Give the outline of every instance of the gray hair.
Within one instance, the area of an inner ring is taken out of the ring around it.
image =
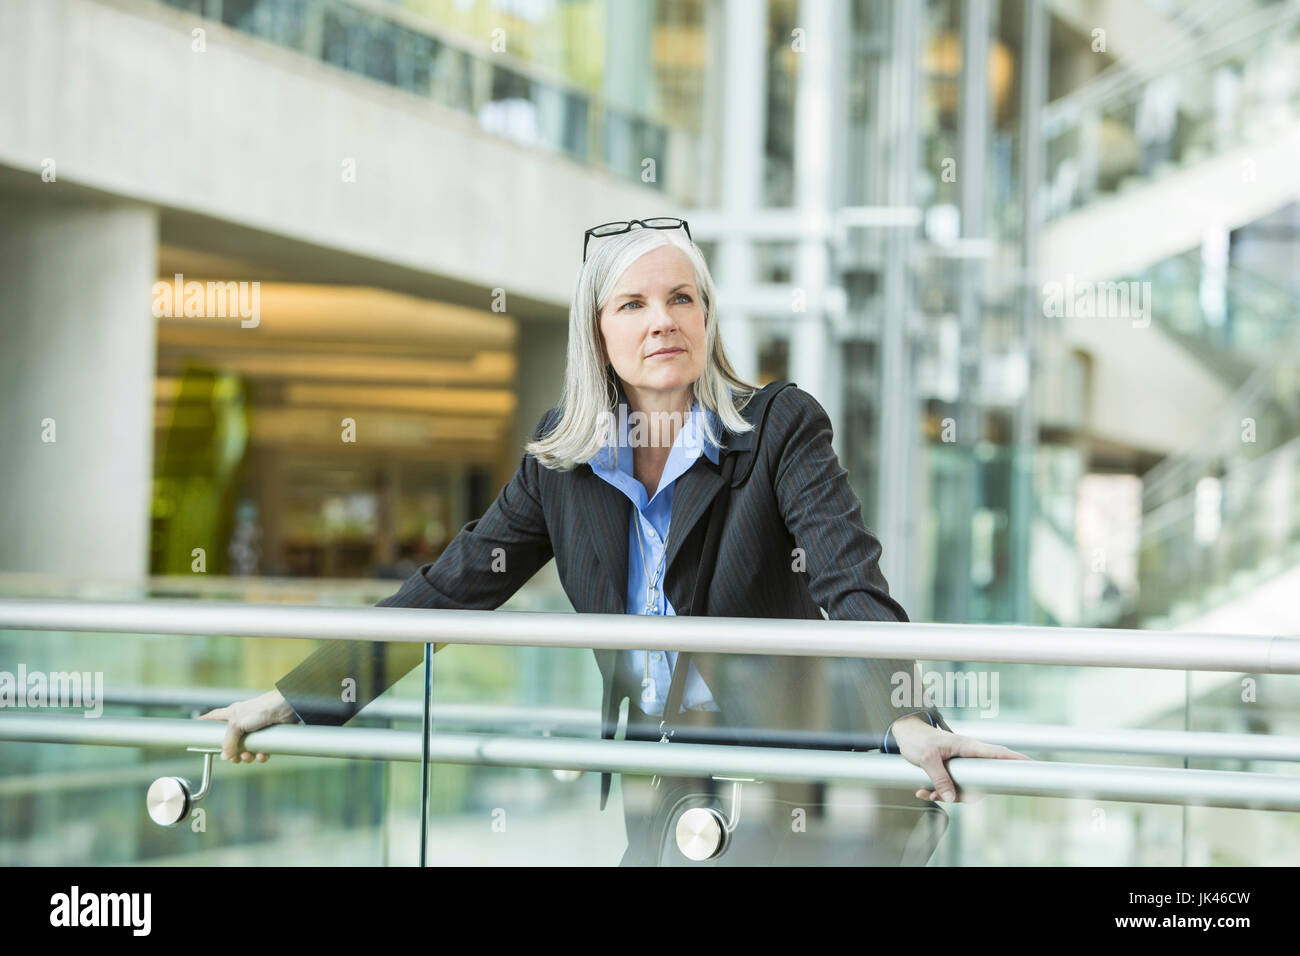
[[[683,252],[691,263],[705,313],[706,355],[703,373],[692,385],[692,396],[706,412],[713,411],[726,429],[739,434],[753,429],[739,411],[758,387],[739,378],[726,356],[719,332],[715,288],[704,256],[682,230],[635,228],[626,233],[592,240],[588,259],[577,275],[570,309],[567,354],[558,420],[545,436],[524,446],[543,466],[564,472],[592,459],[607,442],[609,417],[616,414],[619,401],[617,379],[606,352],[599,326],[599,308],[608,302],[620,277],[632,263],[654,248],[671,245]],[[721,436],[714,434],[710,416],[699,416],[707,440],[720,445]]]

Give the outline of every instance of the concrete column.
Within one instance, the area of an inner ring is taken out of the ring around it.
[[[655,5],[642,3],[610,3],[605,5],[605,58],[602,90],[606,105],[623,113],[644,116],[653,110],[654,77],[652,58],[652,45],[654,33]],[[606,140],[607,159],[613,169],[625,172],[637,172],[644,157],[638,154],[638,145],[623,135],[617,134]],[[637,218],[648,215],[669,215],[673,214],[630,210],[609,218]],[[614,129],[621,130],[627,128],[619,124]],[[665,157],[656,157],[661,163]]]
[[[1021,288],[1020,344],[1027,361],[1026,388],[1015,412],[1014,459],[1011,522],[1011,572],[1013,576],[1015,621],[1034,624],[1030,574],[1032,525],[1034,510],[1034,462],[1038,452],[1039,414],[1036,399],[1040,373],[1040,351],[1043,345],[1036,330],[1042,318],[1038,289],[1038,249],[1043,228],[1040,196],[1045,176],[1042,113],[1048,93],[1049,15],[1042,0],[1030,0],[1025,4],[1022,47],[1021,112]]]
[[[879,345],[880,383],[880,445],[876,511],[877,531],[884,550],[880,563],[894,597],[907,609],[917,602],[921,586],[915,573],[920,532],[914,490],[925,477],[920,467],[918,410],[914,384],[913,326],[916,309],[912,286],[914,271],[913,235],[902,228],[886,243],[882,293],[883,305]],[[887,167],[886,203],[906,207],[914,202],[914,186],[920,142],[918,116],[923,8],[911,0],[891,0],[889,61],[882,79],[888,88],[884,98],[888,154],[878,160]]]
[[[723,86],[721,101],[725,105],[719,153],[723,171],[721,179],[721,207],[731,221],[744,220],[761,207],[766,108],[768,4],[765,0],[726,0],[723,12],[724,61],[719,79]],[[744,234],[730,234],[719,239],[715,278],[725,307],[719,312],[721,333],[728,356],[740,377],[755,382],[758,370],[759,346],[754,317],[726,303],[725,289],[750,289],[756,281],[752,240]]]
[[[805,291],[807,311],[793,313],[790,331],[790,378],[819,399],[832,421],[836,452],[843,452],[843,410],[842,355],[827,308],[831,288],[835,283],[831,268],[830,230],[842,169],[835,160],[843,155],[845,118],[843,85],[848,69],[845,45],[850,27],[848,6],[827,0],[801,0],[798,23],[805,29],[808,47],[801,55],[796,104],[795,205],[810,228],[799,240],[794,276],[795,286]]]
[[[0,570],[102,577],[136,578],[148,573],[156,343],[150,291],[157,274],[157,213],[150,208],[125,205],[65,204],[45,198],[0,198],[0,341],[0,386],[5,392],[0,420],[0,484],[6,499],[0,511]]]
[[[567,324],[553,320],[521,319],[519,323],[516,352],[517,360],[517,401],[515,417],[514,441],[508,456],[511,475],[542,415],[559,402],[567,356]]]
[[[602,83],[603,98],[612,106],[640,114],[648,113],[653,108],[654,74],[652,53],[655,19],[655,5],[642,3],[612,3],[605,5],[605,59]]]
[[[954,512],[961,522],[954,532],[947,611],[952,621],[970,622],[974,533],[970,522],[983,502],[978,499],[978,462],[976,454],[984,426],[979,385],[982,343],[984,262],[977,257],[959,263],[958,308],[960,325],[959,392],[957,407],[957,446],[961,453],[961,470],[957,484]],[[961,8],[961,75],[958,124],[959,144],[958,185],[962,239],[983,239],[986,231],[987,156],[991,118],[988,94],[988,63],[990,11],[988,0],[968,0]]]

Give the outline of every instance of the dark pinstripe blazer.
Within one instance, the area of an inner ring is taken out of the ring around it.
[[[708,586],[708,613],[714,617],[820,619],[822,607],[831,619],[908,621],[905,611],[890,595],[878,565],[882,545],[863,524],[860,505],[832,448],[829,416],[812,396],[789,383],[771,383],[741,410],[757,429],[743,434],[723,432],[723,454],[738,454],[714,576]],[[582,465],[566,472],[548,469],[526,454],[516,473],[481,518],[467,523],[436,562],[424,566],[379,606],[495,610],[553,557],[565,592],[578,613],[625,614],[630,499]],[[913,661],[792,656],[696,654],[696,663],[729,727],[820,731],[852,735],[859,743],[846,749],[877,749],[890,722],[917,708],[890,704],[890,674],[912,671]],[[343,724],[422,660],[422,645],[333,641],[307,658],[276,685],[305,723]],[[667,544],[665,590],[678,615],[689,614],[709,508],[723,483],[719,468],[702,454],[676,482]],[[621,701],[629,689],[615,685],[617,650],[594,651],[603,679],[603,735],[614,737]],[[339,687],[346,676],[356,680],[357,701],[341,703]],[[533,436],[545,434],[559,415],[553,408],[544,415]],[[664,649],[671,649],[671,618],[666,618]],[[949,729],[938,711],[927,709],[939,726]],[[491,570],[504,551],[506,571]],[[601,804],[604,808],[610,780],[604,775]]]

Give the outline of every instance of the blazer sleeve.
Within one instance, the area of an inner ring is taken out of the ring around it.
[[[540,465],[532,455],[525,455],[510,482],[505,485],[482,517],[465,524],[437,561],[420,567],[396,593],[375,606],[388,607],[490,610],[499,607],[553,557],[540,491]],[[330,641],[275,683],[304,724],[342,725],[423,661],[423,644],[406,642]],[[545,433],[555,412],[553,408],[539,423],[533,438]]]
[[[796,387],[785,389],[773,399],[772,413],[780,438],[773,473],[774,489],[784,522],[805,556],[810,593],[831,619],[908,622],[904,608],[890,596],[887,583],[879,567],[882,544],[864,525],[860,504],[833,449],[831,423],[824,409],[812,395]],[[932,724],[950,730],[942,715],[933,707],[916,708],[910,699],[899,705],[891,703],[895,674],[907,674],[908,688],[914,675],[914,661],[897,659],[834,658],[829,678],[840,686],[855,687],[871,734],[881,742],[894,721],[910,714],[928,713]]]

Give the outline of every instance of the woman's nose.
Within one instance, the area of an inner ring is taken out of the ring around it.
[[[675,321],[667,309],[661,306],[654,306],[650,318],[650,327],[652,332],[665,332],[675,330]]]

